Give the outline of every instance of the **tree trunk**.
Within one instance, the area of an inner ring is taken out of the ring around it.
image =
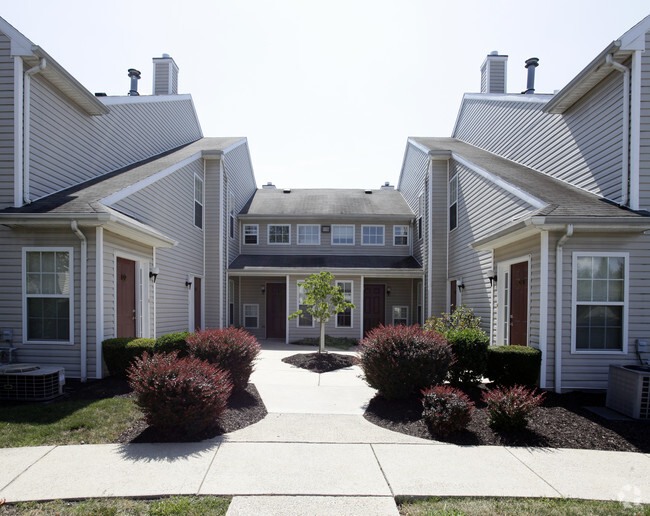
[[[321,320],[320,325],[320,335],[319,354],[324,353],[325,349],[325,324]]]

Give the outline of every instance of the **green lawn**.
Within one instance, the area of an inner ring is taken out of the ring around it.
[[[452,497],[446,498],[436,497],[424,499],[410,500],[403,499],[398,501],[400,514],[406,516],[540,516],[582,516],[639,515],[650,516],[650,505],[625,504],[617,502],[591,501],[587,500],[520,498],[474,498]]]
[[[76,444],[84,443],[89,444],[110,443],[123,431],[131,425],[143,415],[132,399],[118,398],[109,398],[98,400],[84,400],[64,401],[45,404],[37,403],[14,405],[8,404],[0,408],[0,447]]]

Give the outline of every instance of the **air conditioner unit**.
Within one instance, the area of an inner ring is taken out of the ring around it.
[[[41,366],[33,364],[7,364],[0,367],[0,399],[5,400],[34,401],[43,401],[52,399],[63,394],[63,387],[65,383],[65,377],[64,368],[56,366]]]
[[[636,419],[650,419],[650,367],[639,365],[626,365],[622,366],[614,365],[610,365],[606,403],[607,407]]]

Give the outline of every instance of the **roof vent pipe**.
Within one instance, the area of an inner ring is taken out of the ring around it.
[[[386,181],[381,187],[382,190],[394,190],[394,186],[390,185],[390,182]]]
[[[528,71],[527,82],[527,88],[524,94],[533,94],[535,91],[535,69],[539,64],[539,59],[535,57],[525,60],[525,67]]]
[[[137,90],[138,82],[141,76],[141,72],[135,69],[131,68],[128,71],[128,75],[131,80],[130,90],[128,94],[130,96],[140,96]]]

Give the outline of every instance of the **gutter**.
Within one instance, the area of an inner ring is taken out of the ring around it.
[[[573,234],[574,228],[572,224],[566,225],[566,232],[559,240],[556,245],[556,281],[555,320],[555,348],[554,387],[555,392],[561,393],[562,373],[561,375],[562,357],[562,292],[563,280],[562,276],[563,256],[563,247],[566,242]]]
[[[80,346],[81,356],[80,360],[81,374],[81,382],[87,382],[87,289],[87,240],[85,236],[80,230],[76,220],[72,220],[70,224],[71,229],[79,239],[81,248],[80,259],[80,298],[79,302],[80,306]],[[74,311],[74,307],[70,308]]]
[[[31,77],[45,70],[47,63],[44,57],[40,59],[39,64],[25,71],[24,76],[23,95],[24,99],[23,102],[23,202],[27,204],[31,204],[30,189],[30,143],[31,125],[30,121],[31,117]]]

